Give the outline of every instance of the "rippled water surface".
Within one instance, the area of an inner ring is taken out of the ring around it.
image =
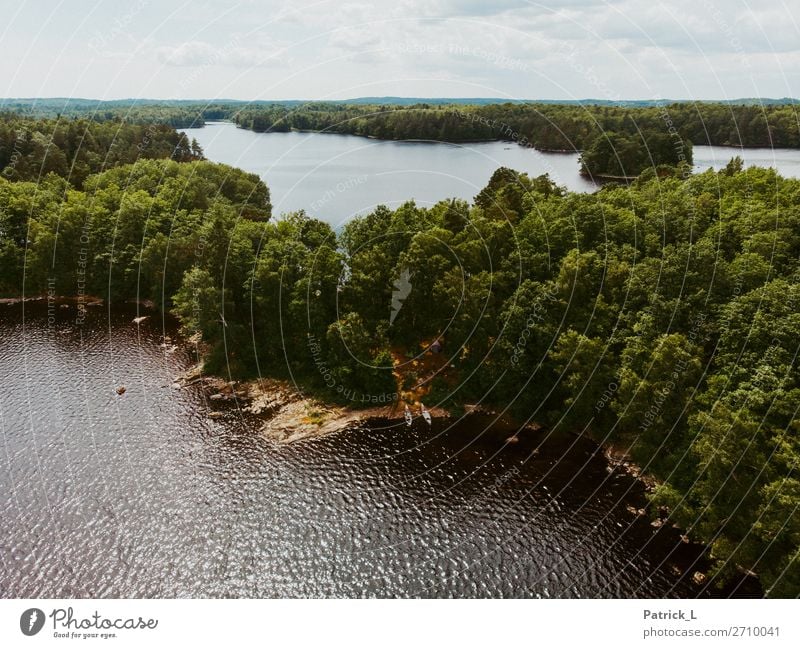
[[[645,503],[638,483],[610,469],[592,444],[565,440],[543,443],[537,433],[523,433],[519,444],[504,444],[508,432],[487,428],[484,421],[407,428],[382,424],[289,445],[277,445],[260,436],[257,421],[245,418],[235,407],[216,420],[207,416],[215,406],[195,390],[174,387],[174,378],[190,364],[189,352],[162,347],[162,334],[175,335],[156,314],[137,327],[134,307],[93,308],[84,326],[75,325],[75,308],[26,303],[0,307],[0,548],[0,592],[4,596],[31,597],[239,597],[356,596],[561,597],[688,596],[703,594],[689,579],[698,549],[680,542],[677,530],[655,528],[627,510]]]

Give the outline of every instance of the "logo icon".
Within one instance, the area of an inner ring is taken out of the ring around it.
[[[391,326],[403,305],[404,301],[411,292],[412,286],[410,279],[411,275],[410,271],[405,267],[401,272],[400,277],[394,283],[394,289],[392,295],[392,300],[390,318],[389,322]]]
[[[43,628],[45,621],[45,615],[43,611],[37,608],[31,608],[24,611],[20,618],[20,628],[23,634],[27,636],[31,636],[35,635]]]

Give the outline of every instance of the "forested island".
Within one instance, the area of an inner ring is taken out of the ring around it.
[[[708,546],[722,576],[744,570],[757,573],[770,596],[796,596],[800,589],[800,480],[797,476],[800,388],[797,356],[800,322],[800,182],[764,168],[744,169],[736,158],[721,172],[688,173],[685,164],[650,163],[630,185],[609,184],[594,194],[569,193],[545,176],[534,178],[501,167],[471,203],[449,199],[426,209],[411,201],[393,210],[382,206],[337,230],[300,212],[272,218],[269,190],[257,176],[202,159],[202,151],[170,127],[116,121],[8,118],[0,120],[0,292],[7,297],[52,293],[83,298],[97,295],[113,304],[129,299],[148,300],[179,317],[187,334],[200,333],[207,347],[206,369],[230,377],[287,376],[333,401],[372,404],[411,388],[454,412],[474,402],[509,410],[514,419],[628,448],[638,464],[658,481],[651,505]],[[440,126],[433,140],[499,136],[445,107],[395,109],[370,117],[371,107],[346,109],[362,116],[335,118],[342,129],[377,137],[427,136],[426,123]],[[728,105],[713,137],[762,144],[763,127],[775,140],[783,109],[753,111],[752,129],[731,130]],[[537,133],[536,109],[517,105],[477,107],[468,111],[515,123],[519,133]],[[327,110],[264,113],[266,127],[326,129]],[[637,132],[616,108],[599,107],[591,113],[634,145]],[[573,129],[574,141],[592,151],[592,120],[577,119],[583,109],[570,108],[559,117]],[[670,105],[670,116],[683,138],[697,142],[690,120]],[[424,371],[405,371],[399,386],[395,364],[422,354]],[[654,132],[665,132],[659,108],[645,109]],[[555,129],[551,139],[528,139],[558,148],[570,143]],[[253,128],[256,114],[238,113],[240,124]],[[473,130],[440,130],[445,123]]]

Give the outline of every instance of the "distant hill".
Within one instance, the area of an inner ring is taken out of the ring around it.
[[[640,100],[607,100],[590,98],[571,100],[547,99],[474,98],[435,98],[386,96],[384,97],[366,97],[335,101],[330,101],[325,103],[413,105],[422,103],[434,105],[454,104],[471,105],[485,105],[505,103],[524,104],[588,105],[604,105],[626,107],[648,107],[678,103],[718,103],[738,105],[776,105],[799,104],[800,100],[791,98],[742,98],[727,100],[698,100],[676,99]]]
[[[740,105],[797,105],[800,99],[790,98],[741,98],[726,100],[648,99],[621,100],[617,101],[589,98],[572,100],[538,99],[485,98],[479,97],[439,98],[383,96],[379,97],[363,97],[341,100],[309,100],[293,99],[248,101],[229,99],[190,99],[186,100],[134,98],[107,100],[79,98],[12,98],[0,99],[0,111],[24,112],[56,114],[68,114],[88,111],[150,106],[180,107],[215,106],[252,106],[271,105],[294,106],[310,103],[319,103],[365,105],[374,104],[407,106],[419,104],[440,105],[448,104],[469,105],[486,105],[507,103],[520,104],[591,105],[602,105],[626,107],[650,107],[678,103],[710,103]]]

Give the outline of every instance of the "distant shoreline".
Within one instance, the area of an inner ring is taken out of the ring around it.
[[[514,140],[498,139],[441,140],[412,138],[404,139],[383,138],[373,135],[368,135],[356,133],[341,133],[335,131],[291,128],[285,131],[261,130],[255,130],[228,120],[207,120],[203,124],[182,128],[175,128],[179,131],[204,128],[210,125],[232,125],[238,129],[258,134],[267,134],[271,135],[297,133],[346,136],[370,139],[375,141],[441,144],[459,145],[464,144],[495,143],[506,143],[532,149],[538,152],[552,154],[582,154],[584,149],[557,149],[523,145]],[[723,144],[709,144],[694,144],[695,147],[720,148],[745,151],[765,150],[770,151],[800,151],[800,147],[773,147],[740,145],[727,143]],[[618,176],[594,174],[594,178],[607,179],[620,179],[624,176]],[[625,176],[631,181],[638,176]]]

